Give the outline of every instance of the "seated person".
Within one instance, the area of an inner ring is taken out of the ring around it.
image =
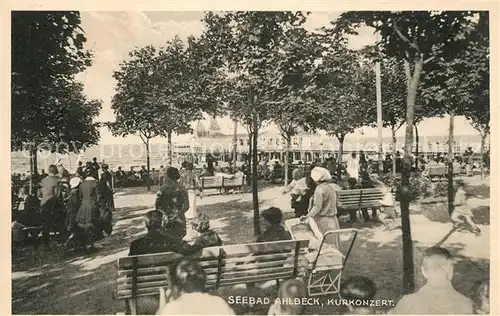
[[[472,295],[474,314],[488,315],[490,312],[489,294],[490,290],[489,280],[485,280],[478,283],[474,289],[474,291]]]
[[[363,301],[368,300],[370,301],[374,299],[376,292],[376,287],[374,282],[370,279],[366,277],[360,276],[355,276],[345,281],[341,284],[340,291],[340,296],[342,300],[354,301],[359,300]],[[345,308],[344,314],[357,315],[362,315],[375,314],[375,311],[369,306],[358,306],[349,304],[342,307]]]
[[[357,182],[355,178],[349,178],[348,181],[348,185],[342,188],[345,190],[347,190],[360,189],[361,187]],[[356,222],[357,220],[357,211],[356,209],[353,209],[349,210],[349,221],[351,224]]]
[[[459,293],[454,289],[451,281],[453,277],[454,263],[453,258],[448,250],[440,247],[433,247],[426,250],[423,255],[421,271],[427,282],[417,292],[403,296],[393,309],[389,312],[393,314],[414,314],[418,315],[423,314],[472,314],[473,310],[472,302],[470,299]]]
[[[303,314],[304,309],[304,305],[300,304],[296,304],[290,303],[297,299],[301,300],[307,297],[307,290],[305,284],[301,280],[293,279],[284,282],[280,287],[278,291],[278,297],[274,303],[269,310],[268,315],[299,315]]]
[[[263,228],[264,232],[257,238],[256,242],[266,242],[284,240],[291,240],[291,234],[286,230],[282,224],[283,218],[283,213],[279,208],[275,207],[270,207],[262,212],[260,217],[261,221],[261,227]]]
[[[210,225],[208,217],[206,214],[200,213],[198,217],[193,220],[192,225],[193,229],[201,235],[195,238],[195,245],[202,247],[202,248],[216,246],[222,246],[222,241],[216,232],[210,229]]]
[[[157,315],[235,315],[235,313],[225,300],[217,296],[205,293],[206,277],[205,273],[200,265],[194,262],[184,260],[177,266],[175,276],[175,287],[167,293],[164,289],[160,288],[160,301]]]
[[[162,225],[167,218],[159,211],[151,211],[146,214],[146,226],[148,230],[147,235],[136,240],[131,243],[130,248],[129,256],[147,254],[167,252],[175,252],[184,255],[189,255],[198,251],[203,248],[198,245],[190,245],[185,241],[173,235],[164,234],[160,232]]]

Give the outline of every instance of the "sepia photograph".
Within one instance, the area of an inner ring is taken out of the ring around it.
[[[4,203],[11,208],[10,270],[12,314],[264,315],[427,314],[495,314],[490,308],[490,216],[491,152],[495,152],[490,104],[490,36],[498,12],[486,10],[429,10],[409,11],[367,10],[291,11],[159,11],[133,10],[123,4],[116,10],[10,10],[10,91],[10,167],[11,200]]]

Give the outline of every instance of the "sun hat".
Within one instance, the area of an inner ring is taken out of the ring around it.
[[[311,178],[316,182],[324,182],[331,181],[332,177],[330,173],[326,168],[320,167],[314,167],[311,171]]]
[[[81,182],[81,179],[78,177],[74,177],[70,180],[69,185],[70,183],[70,188],[74,188],[78,187]]]

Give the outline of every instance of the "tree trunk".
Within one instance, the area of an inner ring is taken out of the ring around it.
[[[416,151],[415,158],[416,156],[415,163],[415,170],[418,171],[418,166],[419,148],[419,139],[418,128],[416,123],[414,123],[415,133]]]
[[[342,133],[339,138],[338,136],[339,144],[339,153],[337,171],[337,179],[340,181],[342,177],[342,170],[343,144],[345,137],[344,133],[343,135]]]
[[[234,123],[233,138],[233,150],[232,148],[233,154],[232,160],[233,164],[233,172],[237,171],[236,170],[237,156],[237,145],[238,147],[237,140],[237,120],[234,120],[233,123]]]
[[[258,172],[257,168],[258,164],[258,154],[257,150],[258,142],[258,136],[257,123],[255,120],[253,123],[253,127],[254,133],[253,131],[252,146],[252,193],[254,216],[254,235],[259,237],[260,233],[260,222],[258,192],[258,180],[257,176]]]
[[[147,191],[150,192],[151,188],[151,183],[150,178],[151,180],[150,173],[150,158],[149,139],[146,139],[145,144],[146,148],[147,160],[147,180],[146,178]]]
[[[253,143],[253,137],[252,133],[249,133],[248,136],[249,137],[247,161],[247,173],[246,171],[247,177],[247,182],[250,186],[251,185],[252,173],[253,166],[252,165],[253,147],[252,149]]]
[[[33,150],[31,146],[30,145],[29,152],[29,160],[30,168],[29,193],[30,195],[34,195],[34,178],[33,176],[34,172],[34,168],[33,164],[34,164],[33,154]],[[35,153],[36,155],[36,150]]]
[[[35,196],[39,195],[38,194],[38,182],[39,176],[38,178],[37,153],[38,153],[36,144],[35,143],[32,149],[32,159],[33,169],[30,178],[32,189],[32,194]]]
[[[453,173],[453,153],[454,131],[454,119],[455,115],[453,110],[450,113],[449,129],[448,152],[448,172],[447,176],[448,180],[448,209],[450,216],[454,209],[453,200],[454,202],[454,196]]]
[[[172,166],[172,157],[173,153],[172,144],[172,132],[168,132],[167,137],[167,162],[168,166]]]
[[[396,173],[396,158],[396,141],[397,143],[396,134],[396,130],[394,126],[392,128],[391,126],[392,140],[392,172],[394,176]]]
[[[480,158],[480,165],[481,179],[484,179],[484,150],[487,133],[481,133],[481,139]]]
[[[289,134],[286,140],[285,156],[284,159],[284,186],[286,187],[288,184],[289,180],[288,176],[289,164],[289,155],[291,144],[291,138]]]
[[[401,204],[401,222],[403,249],[403,289],[405,294],[414,292],[415,288],[415,275],[413,257],[413,245],[411,233],[410,216],[409,208],[410,206],[410,192],[411,158],[413,143],[413,124],[415,109],[415,103],[419,81],[423,66],[423,57],[420,56],[415,60],[414,73],[412,73],[409,61],[405,59],[405,69],[407,80],[407,98],[406,121],[405,144],[405,156],[403,160],[402,177],[400,190]]]

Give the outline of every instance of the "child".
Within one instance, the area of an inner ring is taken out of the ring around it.
[[[366,277],[362,276],[355,276],[343,282],[340,288],[340,296],[342,300],[355,301],[359,300],[364,301],[369,301],[374,299],[376,292],[376,287],[374,282],[370,279]],[[348,305],[343,307],[347,309],[344,314],[356,315],[375,314],[375,311],[369,306],[364,306]]]
[[[465,191],[465,183],[462,181],[457,181],[457,190],[455,194],[454,200],[454,204],[455,208],[451,216],[451,218],[454,223],[454,227],[457,228],[462,224],[467,223],[471,228],[473,233],[480,236],[481,231],[478,227],[473,221],[472,218],[473,214],[467,204],[467,195]]]
[[[486,281],[479,282],[474,290],[472,297],[473,303],[474,314],[479,314],[486,315],[490,314],[489,291],[490,291],[489,280],[484,280]]]
[[[294,304],[295,299],[299,299],[301,301],[302,299],[307,297],[306,287],[302,281],[294,279],[285,281],[280,287],[278,293],[278,297],[274,304],[269,309],[268,315],[301,315],[304,310],[304,306],[301,304]]]
[[[387,230],[389,227],[387,219],[391,219],[393,220],[397,218],[395,207],[394,197],[389,186],[383,185],[379,187],[381,188],[383,194],[383,198],[381,204],[381,208],[377,218],[385,227]]]
[[[199,236],[195,238],[195,244],[205,247],[221,246],[222,242],[220,238],[216,232],[210,229],[209,220],[207,215],[201,213],[192,222],[192,226],[193,230],[199,233]]]

